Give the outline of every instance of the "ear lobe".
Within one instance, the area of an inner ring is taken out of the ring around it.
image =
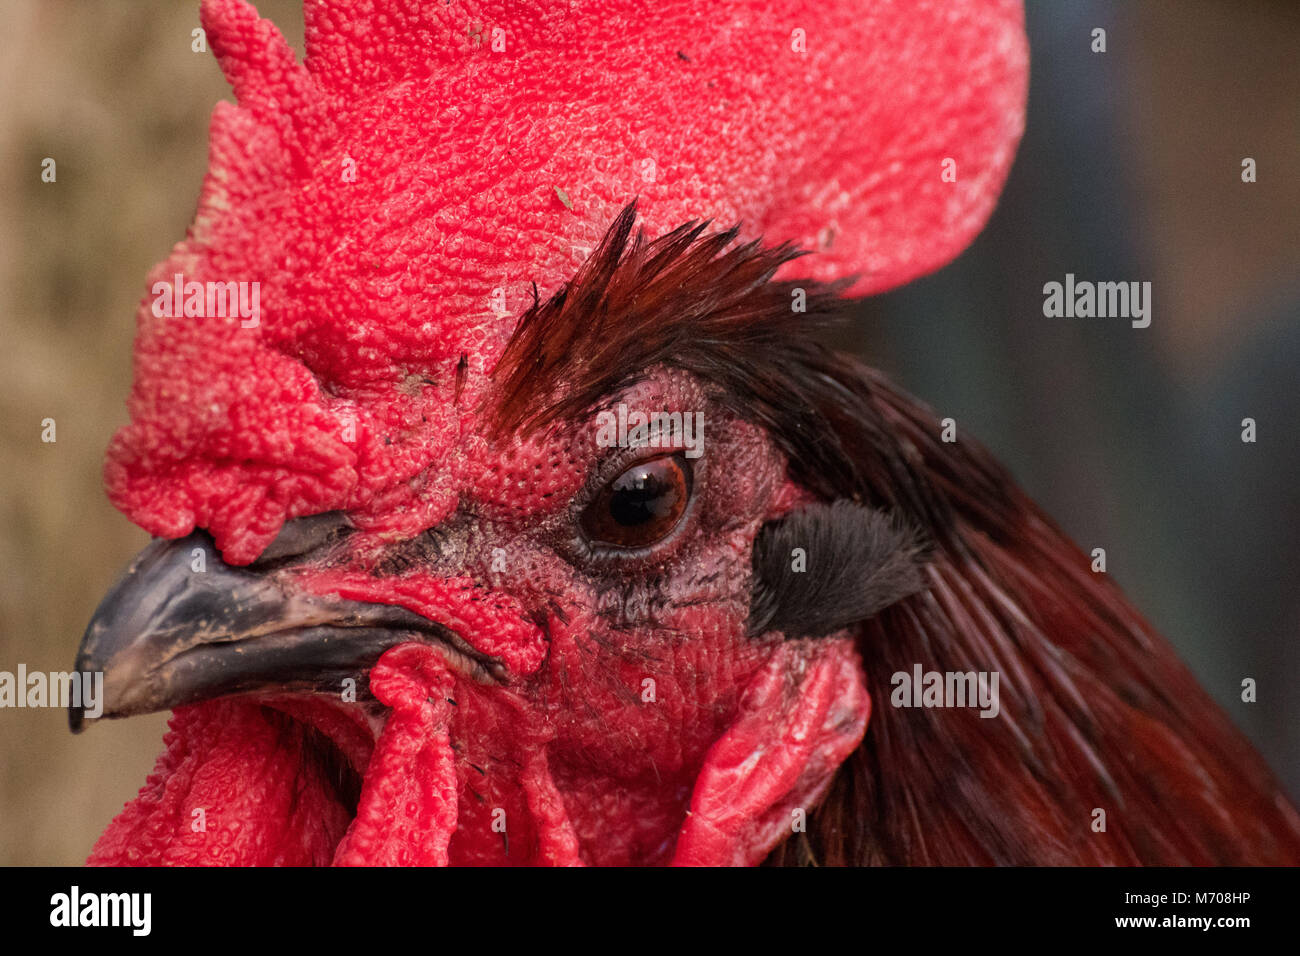
[[[867,619],[901,599],[925,589],[924,567],[930,548],[919,533],[884,512],[843,500],[832,503],[808,505],[762,527],[755,539],[753,551],[753,583],[748,632],[751,636],[777,630],[789,638],[825,636]]]
[[[837,770],[863,739],[872,707],[859,660],[848,639],[823,642],[783,642],[744,690],[736,719],[710,749],[694,786],[689,812],[678,837],[672,865],[703,866],[756,866],[779,843],[791,835],[821,799]]]

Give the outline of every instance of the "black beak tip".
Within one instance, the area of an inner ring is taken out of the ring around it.
[[[74,735],[81,733],[93,722],[94,718],[86,719],[84,703],[74,703],[70,701],[68,707],[68,722],[70,730]],[[93,673],[94,668],[88,666],[84,653],[79,652],[74,665],[74,670],[78,677],[82,674],[88,672]]]
[[[87,679],[97,671],[102,670],[102,666],[94,662],[87,653],[86,646],[87,642],[91,637],[94,626],[93,621],[83,635],[81,644],[73,664],[73,671],[79,680]],[[68,723],[70,731],[75,735],[83,732],[96,718],[86,718],[84,702],[76,704],[70,700],[68,706]]]

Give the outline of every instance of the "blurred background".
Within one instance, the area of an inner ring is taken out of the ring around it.
[[[982,237],[952,265],[895,293],[869,300],[843,341],[996,452],[1085,551],[1104,546],[1110,572],[1265,755],[1294,797],[1300,791],[1300,264],[1300,5],[1291,0],[1144,0],[1140,2],[1030,2],[1027,13],[1032,60],[1027,132],[1001,202]],[[102,450],[126,417],[134,314],[147,272],[186,232],[206,166],[206,128],[213,103],[230,95],[211,54],[190,51],[198,4],[131,0],[6,0],[0,11],[0,642],[0,670],[66,670],[98,599],[148,537],[109,507],[101,487]],[[71,737],[61,710],[0,710],[0,864],[76,864],[152,768],[165,726],[164,716],[100,723],[82,737]],[[1152,282],[1153,320],[1145,330],[1116,319],[1047,319],[1042,314],[1044,282],[1078,279]],[[257,5],[302,52],[301,12],[296,0],[265,0]],[[40,182],[42,158],[57,159],[57,184]],[[1256,444],[1240,441],[1245,416],[1259,423]],[[1257,703],[1239,700],[1245,676],[1258,682]],[[1245,156],[1257,161],[1257,183],[1240,181]],[[1091,52],[1091,31],[1105,28],[1107,53]],[[57,421],[57,443],[40,441],[44,418]]]

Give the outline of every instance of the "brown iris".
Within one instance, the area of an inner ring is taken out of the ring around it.
[[[686,511],[691,489],[691,476],[688,464],[682,455],[670,455],[643,461],[631,466],[602,488],[583,513],[581,520],[582,529],[593,544],[629,549],[645,547],[665,538],[677,525]]]

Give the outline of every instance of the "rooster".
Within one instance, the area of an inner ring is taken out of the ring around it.
[[[205,0],[201,23],[238,100],[213,114],[210,167],[190,234],[156,270],[139,313],[130,422],[112,440],[104,474],[112,503],[155,537],[93,615],[76,667],[105,673],[104,717],[174,710],[157,769],[93,848],[91,864],[1278,864],[1300,860],[1300,821],[1259,758],[1131,605],[974,441],[945,441],[937,418],[874,371],[818,343],[856,297],[896,285],[951,260],[983,225],[1007,172],[1022,127],[1028,62],[1020,7],[1009,0],[634,2],[306,3],[306,61],[242,0]],[[918,671],[999,676],[998,710],[895,706],[896,676]],[[694,448],[673,427],[611,439],[601,428],[616,409],[699,423]]]

